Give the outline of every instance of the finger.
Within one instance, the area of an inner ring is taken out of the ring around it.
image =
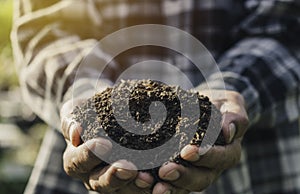
[[[247,128],[248,124],[248,117],[245,108],[245,102],[243,98],[239,93],[232,91],[226,91],[222,90],[218,91],[214,90],[212,91],[206,90],[208,91],[201,91],[201,93],[210,97],[210,99],[215,106],[219,109],[223,116],[222,128],[226,143],[231,143],[234,138],[234,136],[239,137],[243,136]],[[233,129],[233,124],[235,125],[235,129]],[[236,132],[233,131],[235,130]]]
[[[153,189],[152,193],[155,194],[189,194],[190,192],[188,190],[184,189],[178,188],[168,183],[164,182],[160,182],[156,184]]]
[[[80,133],[81,135],[82,129],[79,123],[75,122],[72,118],[72,117],[71,113],[74,108],[75,105],[78,105],[84,102],[86,100],[82,98],[79,99],[73,99],[66,102],[65,102],[60,110],[61,125],[61,129],[64,136],[67,141],[70,140],[74,146],[78,146],[81,142]]]
[[[152,185],[154,180],[152,176],[148,173],[144,172],[139,172],[136,179],[135,180],[135,186],[139,188],[150,188]]]
[[[93,169],[97,166],[102,163],[102,162],[101,158],[105,158],[112,148],[112,145],[110,141],[102,138],[98,138],[87,141],[86,143],[85,143],[77,147],[72,146],[69,142],[63,156],[64,169],[68,175],[77,177],[81,175],[82,174],[90,172]]]
[[[234,139],[237,135],[236,136],[237,132],[237,128],[235,123],[231,122],[231,123],[224,125],[223,123],[222,131],[226,144],[228,144],[232,143]]]
[[[153,191],[149,188],[145,188],[143,189],[138,187],[134,184],[131,183],[127,185],[116,191],[116,193],[121,194],[151,194],[152,192]]]
[[[200,148],[196,146],[192,145],[188,145],[184,147],[184,148],[181,152],[181,156],[183,159],[188,161],[192,163],[193,165],[201,167],[226,169],[231,167],[235,165],[239,162],[241,154],[241,138],[240,138],[233,140],[233,143],[223,146],[212,146],[204,155],[200,155],[201,151],[201,146]]]
[[[235,104],[231,103],[225,103],[222,105],[220,110],[223,116],[222,125],[222,130],[226,140],[227,138],[227,143],[230,143],[230,138],[235,135],[238,138],[243,136],[246,131],[247,127],[249,123],[247,114],[244,108]],[[235,128],[235,132],[234,133],[230,130],[233,130],[233,123]]]
[[[144,172],[138,172],[138,174],[135,179],[135,180],[131,182],[127,185],[118,190],[117,193],[124,194],[151,194],[152,192],[153,177],[148,173]]]
[[[244,100],[242,96],[235,92],[227,92],[228,101],[224,102],[220,108],[220,112],[221,112],[223,116],[223,120],[222,125],[223,131],[229,130],[230,123],[234,123],[236,128],[236,136],[239,137],[243,136],[246,131],[247,127],[249,123],[248,116],[245,108],[245,104]]]
[[[156,184],[153,189],[153,194],[171,194],[172,190],[172,186],[169,184],[164,182],[160,182]]]
[[[125,160],[119,160],[106,168],[105,170],[101,169],[100,171],[94,173],[90,176],[89,183],[91,189],[102,193],[111,193],[121,189],[132,181],[136,177],[138,172],[137,172],[136,168],[132,163]]]
[[[127,184],[122,183],[123,186],[122,187],[118,187],[112,186],[120,183],[116,182],[118,183],[112,183],[115,181],[111,180],[110,181],[110,185],[106,186],[106,188],[105,189],[102,185],[102,188],[97,188],[100,189],[104,194],[104,191],[109,193],[113,193],[128,194],[151,194],[152,192],[151,185],[152,187],[153,182],[153,178],[149,173],[143,172],[138,172],[138,174],[135,179],[135,180],[130,182]],[[100,172],[99,175],[101,174]]]
[[[65,102],[62,106],[60,110],[60,118],[66,118],[64,117],[70,118],[72,116],[71,113],[74,108],[76,105],[80,105],[82,103],[87,99],[83,98],[79,98],[77,99],[72,99]]]
[[[180,154],[181,158],[187,161],[191,162],[195,162],[199,160],[200,159],[199,148],[198,146],[194,145],[187,145],[181,150]]]
[[[220,173],[220,171],[218,171],[206,168],[197,168],[192,166],[190,167],[185,167],[181,165],[179,165],[175,163],[168,163],[168,164],[161,167],[159,171],[159,174],[160,178],[166,181],[170,181],[171,184],[177,188],[184,187],[184,189],[191,191],[201,191],[208,187],[218,176]]]
[[[70,118],[65,117],[65,118],[62,119],[62,123],[61,128],[64,138],[68,141],[70,141],[73,146],[77,146],[81,144],[82,143],[81,136],[83,130],[79,123]]]

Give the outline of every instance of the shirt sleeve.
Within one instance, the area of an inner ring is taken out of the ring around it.
[[[224,55],[220,60],[219,64],[221,73],[217,73],[210,76],[209,81],[213,88],[221,89],[225,84],[225,89],[237,91],[244,96],[251,125],[268,127],[272,127],[285,122],[291,122],[297,120],[299,117],[300,104],[299,106],[300,92],[299,84],[300,76],[300,68],[299,59],[285,46],[276,40],[268,38],[249,38],[239,42]],[[296,52],[300,52],[299,48],[294,48]]]
[[[214,88],[221,88],[221,83],[225,83],[225,87],[230,90],[234,90],[239,92],[243,95],[245,99],[251,125],[271,128],[279,124],[296,121],[299,117],[299,100],[300,61],[299,63],[300,53],[299,40],[298,35],[300,31],[299,24],[299,11],[300,5],[298,1],[281,1],[274,0],[270,1],[244,1],[249,12],[247,17],[243,19],[239,25],[239,29],[242,37],[247,37],[240,40],[227,51],[218,61],[221,73],[211,75],[209,81]]]
[[[100,76],[96,72],[103,71],[103,66],[111,59],[97,45],[97,41],[102,35],[94,31],[101,28],[101,18],[96,10],[92,1],[79,1],[67,0],[62,1],[54,0],[45,1],[33,0],[20,0],[14,2],[15,15],[13,28],[11,36],[15,62],[19,76],[23,96],[25,103],[31,107],[35,113],[49,124],[59,129],[60,122],[59,113],[60,107],[64,101],[73,97],[83,95],[85,91],[90,91],[96,87],[90,84]],[[97,64],[102,64],[102,66],[96,65],[92,62],[81,67],[79,72],[76,71],[88,54],[90,59],[97,60]],[[108,72],[101,82],[110,84],[110,77]],[[73,91],[77,91],[75,95]]]
[[[297,0],[281,1],[283,0],[266,0],[258,1],[256,0],[252,1],[248,0],[250,1],[245,1],[245,10],[248,10],[248,14],[242,21],[239,25],[239,30],[243,35],[248,36],[266,36],[281,40],[293,42],[293,43],[298,42],[299,45],[299,39],[300,27],[299,29],[300,22],[299,18],[300,2]]]

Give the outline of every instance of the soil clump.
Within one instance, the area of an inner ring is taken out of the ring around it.
[[[185,145],[190,144],[200,146],[209,125],[210,130],[219,130],[221,126],[221,114],[210,101],[209,98],[200,94],[184,90],[177,86],[170,86],[157,81],[149,80],[127,80],[120,82],[112,88],[108,88],[102,92],[96,94],[74,109],[72,114],[74,119],[81,124],[83,131],[81,137],[84,142],[96,137],[103,137],[112,140],[115,144],[128,149],[135,150],[143,155],[143,151],[147,150],[154,149],[167,143],[171,138],[175,138],[176,142],[164,149],[160,150],[155,157],[151,157],[151,160],[139,160],[138,169],[142,169],[144,165],[154,164],[151,168],[142,170],[150,173],[159,181],[157,161],[163,157],[165,162],[172,161],[187,166],[189,163],[180,158],[179,152]],[[121,159],[131,160],[130,152],[119,151],[115,149],[113,143],[113,151],[109,157],[103,165],[107,165],[107,161]],[[190,107],[197,107],[200,111],[195,116],[193,112],[187,116],[183,115],[182,111],[183,107],[182,102],[185,102]],[[225,141],[221,132],[215,143],[217,145],[224,145]],[[192,128],[195,129],[190,137],[186,132]],[[197,118],[188,118],[192,116]]]

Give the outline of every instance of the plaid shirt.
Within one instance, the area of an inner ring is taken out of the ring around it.
[[[150,1],[132,0],[49,0],[45,1],[35,0],[20,0],[15,2],[15,16],[12,40],[15,59],[25,102],[42,118],[52,126],[58,129],[60,121],[58,113],[61,105],[65,100],[70,99],[74,82],[74,73],[82,60],[101,38],[119,29],[129,26],[148,23],[163,24],[179,28],[191,34],[201,41],[215,57],[223,75],[213,73],[208,80],[215,88],[221,88],[223,77],[227,89],[238,91],[244,96],[251,124],[250,128],[244,138],[241,162],[235,167],[224,172],[220,178],[204,192],[209,193],[249,194],[260,193],[269,194],[273,193],[290,194],[300,193],[300,139],[299,114],[300,90],[299,86],[300,74],[300,14],[300,3],[295,0],[214,0],[154,0]],[[52,130],[46,137],[27,189],[25,193],[87,193],[80,182],[71,179],[64,174],[61,167],[62,152],[65,146],[62,138],[58,132]],[[155,59],[168,61],[174,59],[174,55],[164,51],[160,52],[148,48],[127,53],[116,58],[106,73],[103,80],[113,82],[128,65],[147,59]],[[89,80],[97,78],[98,67],[88,66],[76,84],[77,90],[91,88]],[[196,84],[201,84],[202,80],[191,64],[183,60],[173,62]],[[176,80],[177,76],[166,70],[160,69],[156,73],[168,78]],[[97,49],[93,53],[97,60],[107,60],[105,51]]]

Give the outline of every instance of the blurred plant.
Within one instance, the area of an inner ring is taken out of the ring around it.
[[[0,194],[6,194],[10,193],[19,194],[23,193],[26,184],[32,169],[45,131],[47,126],[42,123],[38,123],[33,120],[25,120],[33,113],[28,109],[27,115],[22,111],[24,107],[18,91],[18,80],[13,61],[10,40],[10,33],[12,26],[12,8],[13,0],[0,0],[0,80]]]
[[[0,24],[1,28],[0,33],[0,90],[7,90],[18,85],[18,81],[13,63],[11,47],[10,42],[10,33],[12,25],[12,0],[0,0]]]
[[[12,22],[12,0],[0,0],[0,24],[1,28],[0,35],[0,49],[1,49],[6,46],[9,42],[9,36],[11,28]]]
[[[11,50],[11,48],[9,44],[5,47],[4,46],[0,52],[0,90],[2,91],[6,91],[18,85],[18,80],[13,62]]]

